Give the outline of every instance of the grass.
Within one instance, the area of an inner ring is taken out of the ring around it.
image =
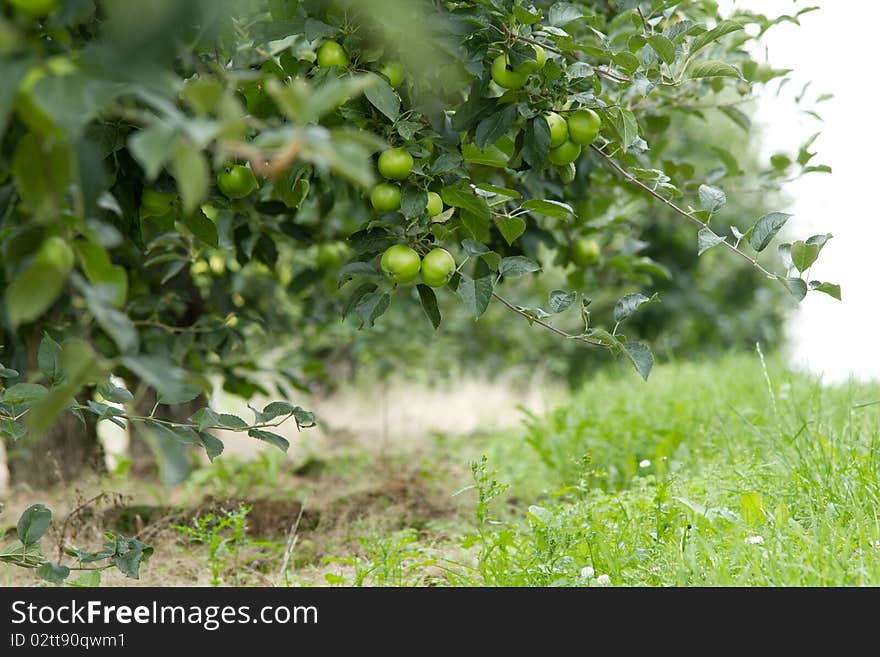
[[[500,585],[571,585],[595,582],[581,573],[606,574],[613,585],[777,586],[880,585],[879,406],[863,405],[880,399],[880,386],[851,384],[828,388],[813,377],[774,366],[765,370],[757,357],[737,357],[702,365],[672,365],[659,368],[647,387],[610,377],[598,377],[568,404],[544,418],[530,418],[525,441],[496,443],[492,459],[516,498],[535,500],[524,518],[514,516],[506,525],[513,533],[510,564],[483,582]]]
[[[422,436],[409,448],[378,456],[355,442],[295,465],[274,456],[246,462],[224,459],[197,472],[187,486],[164,498],[148,487],[148,497],[179,510],[165,531],[147,523],[157,553],[143,569],[145,584],[215,583],[304,585],[457,586],[791,586],[880,585],[880,402],[880,385],[852,383],[828,388],[811,375],[787,370],[775,360],[765,367],[758,355],[742,355],[700,364],[671,364],[658,367],[647,385],[623,372],[604,372],[546,416],[526,414],[522,428],[487,434]],[[201,527],[199,519],[218,512],[216,507],[197,508],[199,499],[245,502],[251,509],[245,520],[259,535],[225,544],[222,559],[213,558],[209,547],[224,540],[218,531],[198,542],[187,541],[173,526]],[[0,582],[11,583],[9,569],[0,568]],[[224,572],[225,563],[235,564],[236,573]],[[91,485],[114,486],[113,480]]]

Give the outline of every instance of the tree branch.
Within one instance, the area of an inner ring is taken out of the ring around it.
[[[626,181],[642,190],[661,202],[681,216],[700,228],[712,230],[710,226],[692,214],[681,208],[636,178],[612,158],[595,145],[591,145],[591,149],[604,159],[606,163]],[[758,263],[756,259],[729,242],[725,239],[720,244],[747,261],[757,270],[769,279],[779,279],[778,275],[771,272]]]
[[[523,309],[508,301],[493,291],[492,296],[504,305],[509,309],[532,322],[552,332],[561,337],[593,346],[607,348],[607,345],[597,340],[593,340],[584,336],[571,334],[555,327],[548,323],[529,314]]]

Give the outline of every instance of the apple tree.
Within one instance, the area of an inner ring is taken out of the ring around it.
[[[536,331],[625,359],[647,380],[654,362],[650,346],[628,329],[645,306],[663,310],[656,283],[674,274],[663,247],[651,248],[657,222],[688,226],[691,253],[722,253],[748,265],[763,284],[784,287],[798,302],[813,290],[840,298],[840,287],[811,276],[830,233],[773,244],[791,216],[770,206],[755,216],[726,215],[738,188],[776,190],[783,179],[829,169],[815,162],[809,140],[792,156],[758,169],[740,165],[736,144],[711,146],[694,166],[689,153],[701,150],[704,114],[717,111],[746,136],[752,128],[742,108],[759,87],[787,74],[751,57],[749,46],[779,22],[797,22],[799,14],[772,17],[741,11],[722,17],[715,2],[682,3],[668,0],[477,1],[152,0],[134,5],[120,0],[14,0],[2,4],[0,31],[0,432],[8,442],[15,477],[43,484],[97,463],[96,422],[111,421],[138,433],[157,457],[169,484],[186,477],[191,445],[216,458],[224,451],[217,431],[233,432],[286,449],[289,441],[273,429],[287,421],[306,429],[316,418],[294,402],[311,373],[347,347],[338,340],[340,318],[368,331],[406,303],[418,302],[429,325],[442,332],[444,316],[479,318],[494,304]],[[230,394],[279,398],[244,418],[215,411],[208,402],[216,381]],[[520,301],[540,285],[546,253],[567,278],[537,303]],[[625,292],[608,307],[590,305],[605,283]],[[297,345],[297,363],[271,360],[280,343]]]

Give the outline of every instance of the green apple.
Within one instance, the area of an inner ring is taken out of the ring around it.
[[[449,282],[456,270],[456,264],[452,255],[444,249],[440,248],[435,248],[423,257],[421,265],[421,273],[422,281],[427,285],[434,288],[443,287]]]
[[[550,129],[550,149],[559,147],[567,141],[569,133],[569,129],[567,121],[561,116],[553,111],[544,115]]]
[[[221,192],[230,199],[240,199],[247,196],[259,187],[258,183],[254,174],[248,167],[241,165],[233,165],[227,167],[217,175],[217,180],[218,186]]]
[[[437,192],[428,192],[427,210],[430,217],[434,217],[442,213],[444,209],[442,198]]]
[[[380,183],[375,186],[372,191],[370,197],[372,206],[379,212],[390,212],[398,210],[400,206],[401,193],[399,187],[393,184],[387,183]]]
[[[390,247],[385,251],[381,259],[381,269],[389,279],[398,284],[408,283],[416,279],[421,267],[421,260],[417,252],[409,246],[399,244]]]
[[[350,62],[348,55],[342,46],[337,41],[326,41],[319,49],[317,55],[317,65],[322,68],[336,66],[340,68],[347,68]]]
[[[396,180],[402,180],[408,177],[412,169],[414,162],[411,154],[403,148],[395,148],[384,151],[380,154],[378,162],[378,168],[381,175],[386,178]]]
[[[391,86],[396,88],[403,82],[404,72],[402,65],[398,62],[387,62],[379,69],[379,73],[385,77]]]
[[[493,62],[491,69],[491,75],[494,82],[503,88],[510,89],[516,89],[525,85],[529,76],[529,71],[517,70],[512,70],[509,66],[508,59],[506,54],[500,54]]]
[[[572,245],[571,257],[573,262],[580,267],[589,267],[598,263],[601,252],[600,244],[594,239],[584,238],[578,238]]]
[[[590,109],[575,111],[568,119],[568,126],[569,138],[578,145],[585,146],[593,143],[597,137],[601,126],[601,119],[597,113]]]
[[[550,150],[549,157],[550,162],[557,166],[566,166],[571,163],[575,162],[581,153],[581,146],[567,139],[561,146]]]

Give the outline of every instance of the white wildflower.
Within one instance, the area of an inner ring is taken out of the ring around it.
[[[649,459],[644,459],[639,463],[639,467],[642,468],[646,468],[650,467],[651,463]]]
[[[596,580],[599,585],[606,586],[610,585],[611,581],[610,576],[606,574],[603,574],[598,576]]]
[[[751,545],[762,544],[764,543],[764,538],[761,536],[751,536],[744,538],[744,542]]]
[[[580,573],[581,577],[589,579],[595,577],[595,571],[593,567],[589,566],[585,566],[585,567],[581,569]]]

